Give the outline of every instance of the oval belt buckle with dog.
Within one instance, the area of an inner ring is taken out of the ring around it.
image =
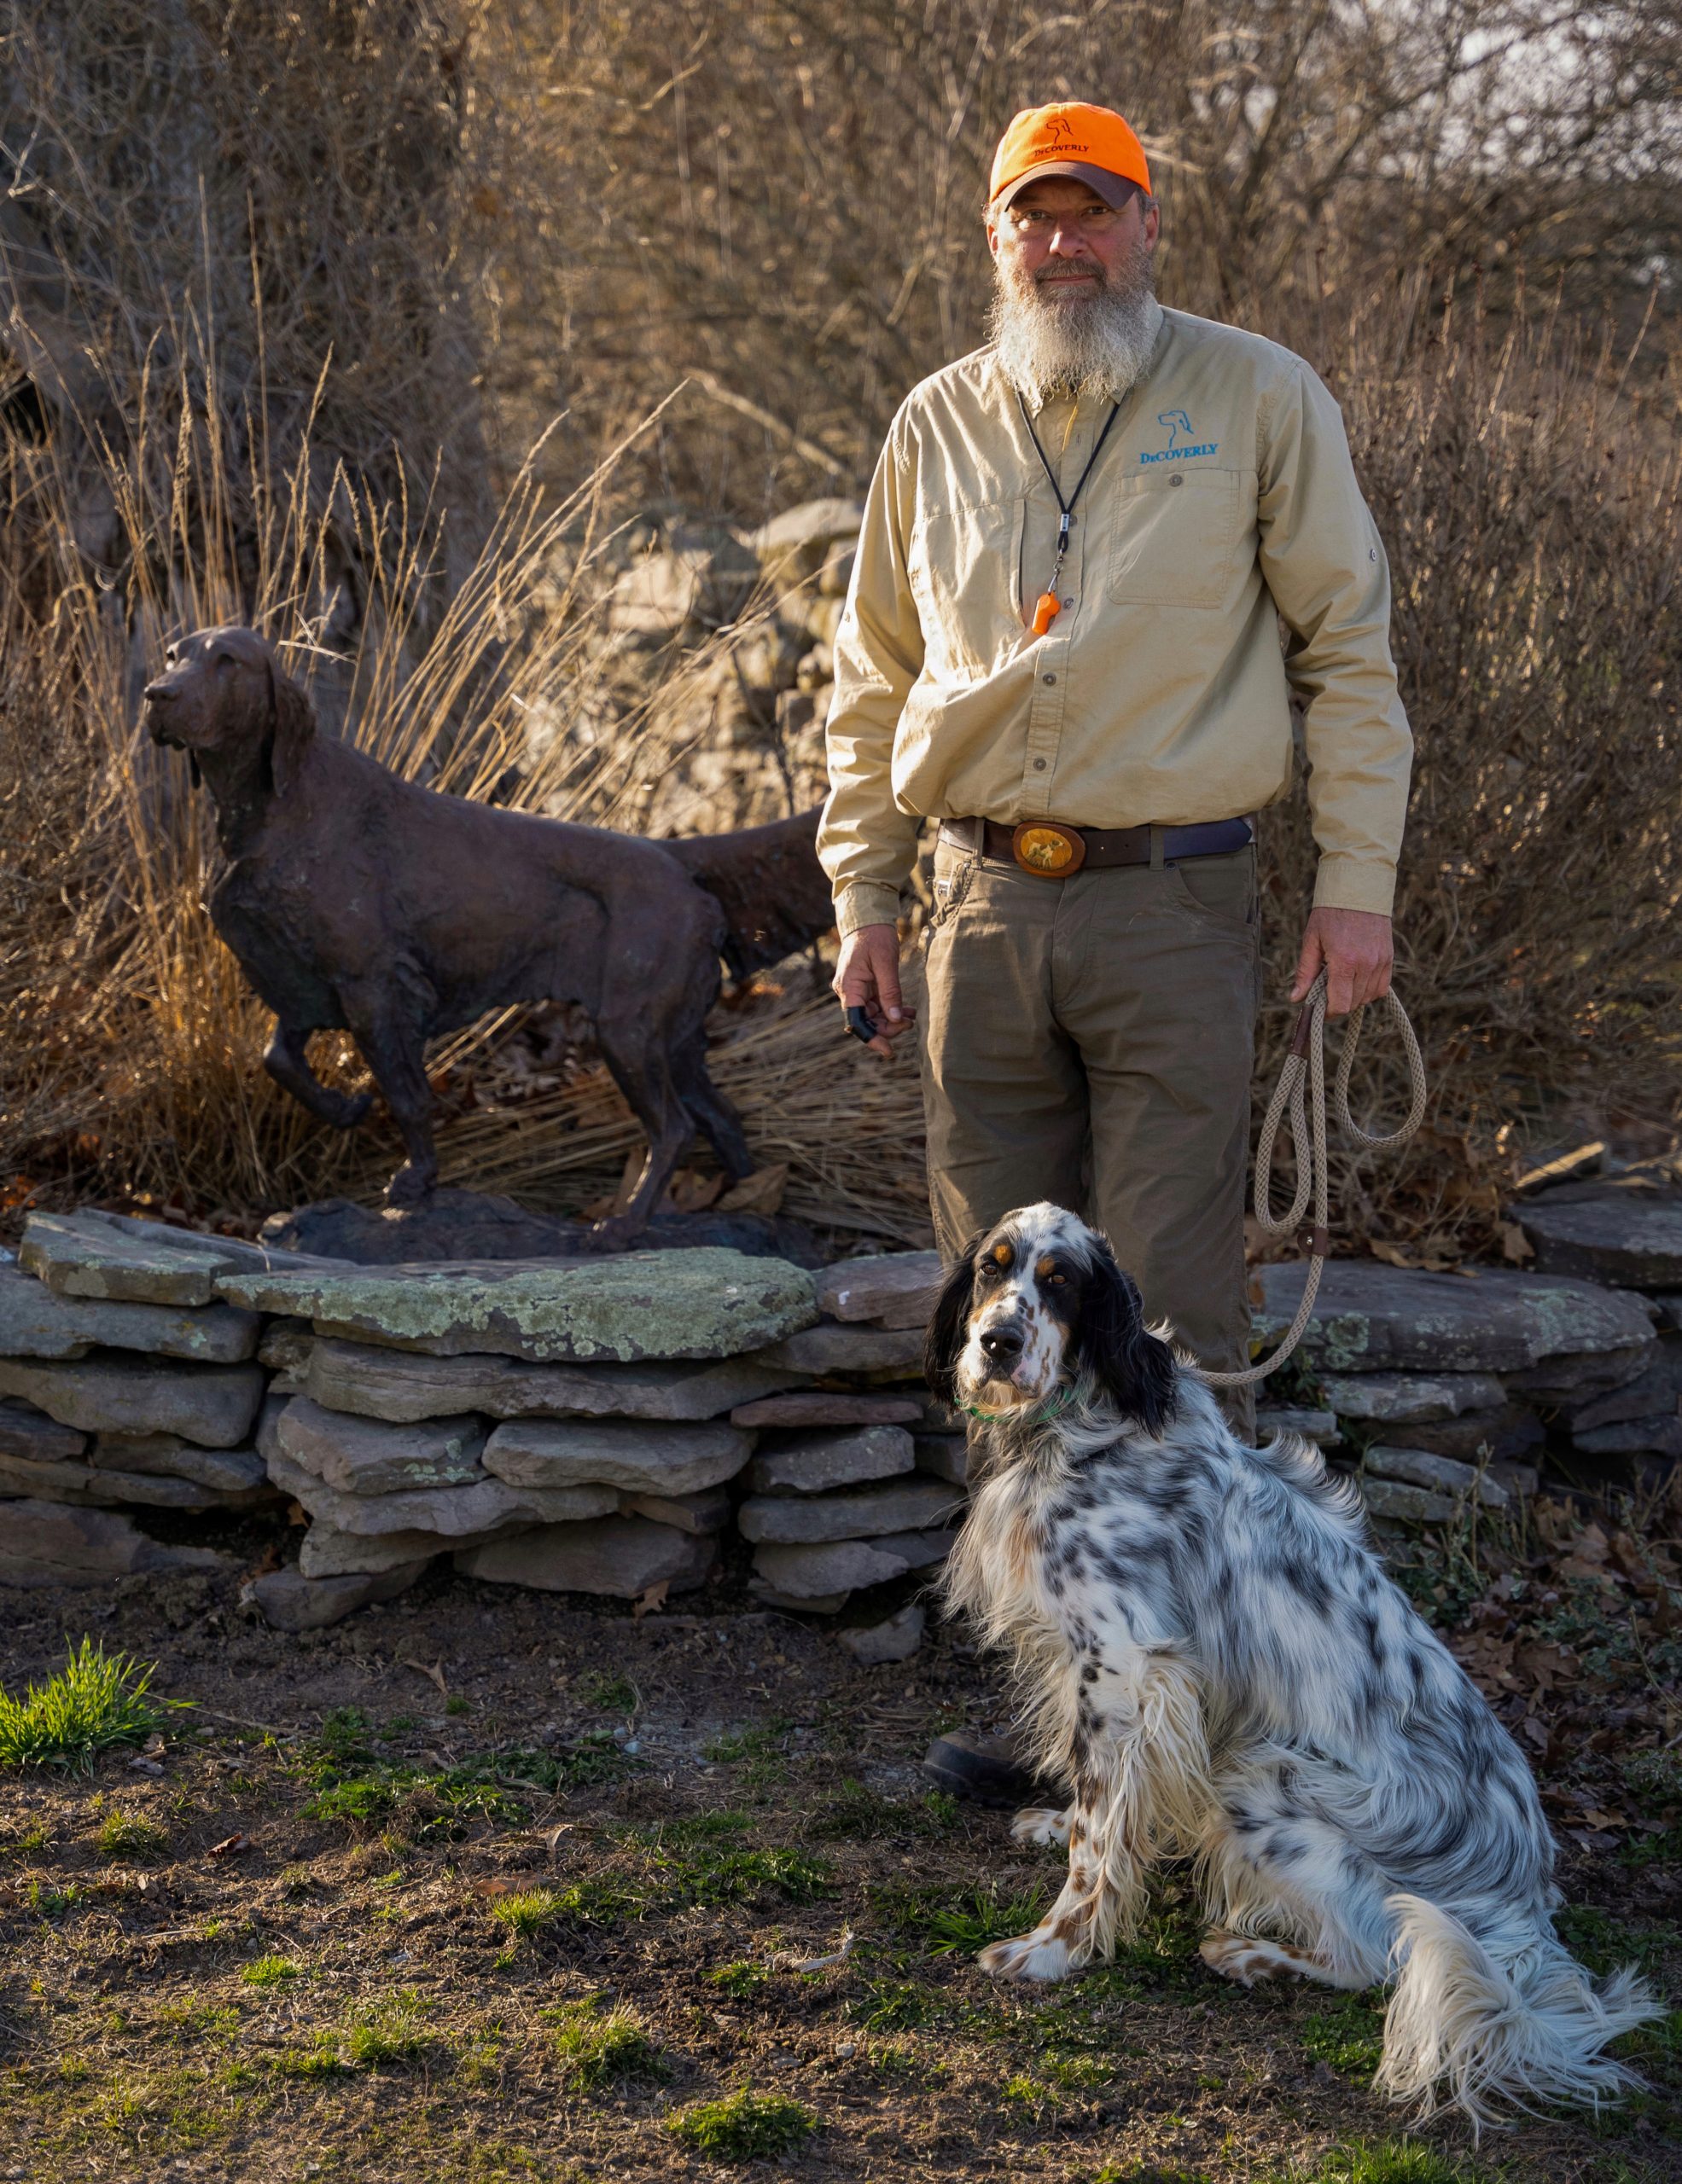
[[[1031,822],[1016,825],[1010,841],[1015,862],[1022,870],[1041,877],[1062,878],[1077,872],[1085,862],[1086,851],[1084,838],[1074,830],[1051,822]]]

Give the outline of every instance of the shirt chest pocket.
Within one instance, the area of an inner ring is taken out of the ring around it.
[[[1019,642],[1023,630],[1020,568],[1027,500],[1020,495],[991,500],[930,506],[919,513],[908,549],[908,577],[922,627],[926,666],[936,671],[988,672],[1001,652]]]
[[[1246,528],[1254,529],[1254,489],[1253,474],[1208,468],[1168,469],[1165,467],[1122,481],[1115,497],[1106,579],[1108,595],[1115,602],[1203,609],[1218,607],[1226,596],[1241,537]]]

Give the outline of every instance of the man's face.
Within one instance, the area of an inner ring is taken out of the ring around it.
[[[1161,224],[1155,204],[1144,209],[1136,192],[1118,213],[1086,184],[1074,177],[1045,177],[1027,184],[988,227],[989,244],[1000,276],[1018,293],[1030,291],[1050,308],[1076,307],[1103,293],[1143,255],[1147,264]]]

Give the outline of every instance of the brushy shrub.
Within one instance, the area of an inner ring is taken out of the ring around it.
[[[148,1694],[154,1665],[140,1664],[125,1655],[108,1656],[102,1643],[84,1636],[79,1648],[70,1653],[65,1669],[41,1686],[31,1685],[20,1698],[0,1690],[0,1765],[53,1766],[85,1774],[101,1752],[112,1748],[139,1745],[168,1725],[169,1708],[183,1702],[158,1702]]]
[[[778,2094],[760,2094],[746,2087],[726,2097],[689,2105],[667,2120],[667,2131],[693,2151],[713,2159],[738,2162],[775,2158],[797,2150],[819,2127],[817,2115],[793,2099]]]

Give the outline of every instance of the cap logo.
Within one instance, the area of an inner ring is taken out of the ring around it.
[[[1073,140],[1073,126],[1066,116],[1056,115],[1049,119],[1045,125],[1048,144],[1054,145],[1064,139]]]

